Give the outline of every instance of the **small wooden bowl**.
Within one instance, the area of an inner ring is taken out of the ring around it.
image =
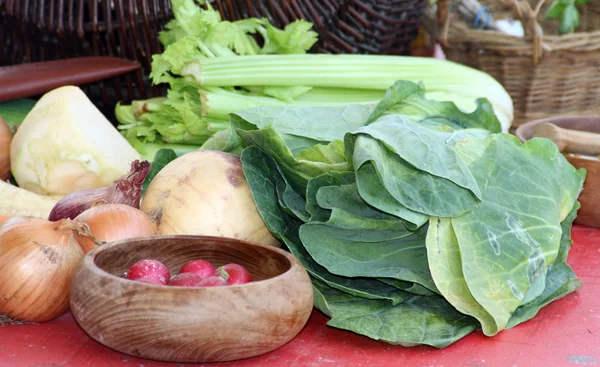
[[[104,245],[87,254],[72,280],[70,298],[71,310],[77,322],[90,337],[109,348],[138,357],[173,362],[204,362],[229,361],[255,356],[274,350],[294,338],[305,325],[311,313],[313,304],[313,291],[309,276],[296,258],[283,250],[223,237],[185,236],[162,236],[119,241]],[[246,266],[255,281],[242,285],[206,288],[161,286],[137,282],[120,277],[134,262],[145,258],[157,259],[167,265],[174,276],[186,261],[197,259],[209,260],[215,267],[233,262]]]
[[[600,160],[593,159],[578,155],[572,154],[564,154],[567,160],[576,168],[584,168],[587,172],[584,188],[579,198],[581,205],[574,223],[590,227],[600,228]],[[600,116],[589,116],[585,117],[571,116],[566,117],[558,117],[536,120],[528,122],[518,127],[515,133],[518,138],[524,142],[532,138],[536,126],[548,122],[562,128],[596,133],[600,133]]]

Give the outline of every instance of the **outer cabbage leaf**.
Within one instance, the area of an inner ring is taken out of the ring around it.
[[[572,242],[571,237],[571,229],[572,223],[580,206],[578,201],[569,215],[561,224],[562,230],[562,234],[560,247],[556,262],[550,265],[546,276],[545,289],[537,298],[532,301],[517,308],[507,324],[507,328],[513,327],[532,318],[538,313],[540,309],[552,302],[569,294],[580,288],[582,285],[581,281],[577,278],[571,267],[566,263],[567,255]]]
[[[356,297],[340,292],[317,281],[313,281],[313,287],[315,295],[315,306],[324,313],[331,317],[327,325],[355,332],[376,340],[380,340],[392,344],[409,347],[422,344],[430,345],[437,348],[443,348],[455,342],[475,330],[477,325],[475,320],[458,312],[440,296],[422,296],[416,295],[395,306],[386,301],[370,300]]]
[[[522,145],[516,138],[506,135],[493,135],[485,151],[470,167],[482,190],[482,202],[471,211],[452,220],[459,246],[465,280],[474,298],[494,319],[499,331],[506,327],[511,316],[520,305],[539,296],[545,288],[546,270],[558,257],[562,232],[560,223],[571,210],[582,187],[585,172],[577,170],[569,164],[551,141],[544,139],[534,139]]]
[[[486,99],[476,99],[476,108],[473,113],[468,114],[459,109],[453,102],[430,100],[425,97],[425,90],[423,85],[405,81],[396,81],[391,87],[387,89],[384,97],[377,106],[369,118],[368,123],[375,121],[385,114],[399,114],[407,117],[415,121],[426,122],[433,119],[438,123],[442,124],[455,128],[482,128],[494,133],[501,132],[501,125],[494,112],[491,104]]]
[[[468,190],[447,179],[429,174],[414,167],[386,148],[378,141],[366,135],[350,136],[346,140],[357,139],[354,143],[353,162],[357,175],[357,181],[366,192],[375,190],[364,188],[377,177],[387,192],[403,206],[411,211],[428,215],[449,217],[461,215],[474,207],[479,200]],[[420,220],[409,217],[402,218],[414,223]]]
[[[428,296],[436,294],[436,293],[424,287],[420,284],[402,281],[396,279],[388,278],[378,278],[379,281],[397,288],[414,294]]]
[[[365,125],[368,117],[374,107],[366,105],[349,105],[338,107],[256,107],[235,112],[232,117],[237,120],[241,119],[259,129],[272,125],[280,134],[286,134],[300,136],[323,142],[329,142],[335,140],[343,140],[346,133],[357,129]]]
[[[334,172],[324,174],[312,179],[308,184],[306,194],[306,211],[311,214],[310,220],[325,221],[329,218],[331,210],[325,209],[319,206],[317,202],[317,195],[320,188],[326,186],[339,186],[354,183],[355,181],[355,175],[353,171],[338,172],[334,171]]]
[[[334,171],[346,171],[348,167],[347,162],[330,164],[323,162],[298,159],[295,158],[282,137],[273,126],[268,126],[259,130],[237,130],[238,134],[241,138],[244,146],[254,146],[263,150],[268,154],[275,159],[280,169],[296,192],[305,195],[307,185],[309,180],[320,175]]]
[[[481,306],[473,296],[465,280],[462,268],[461,256],[458,242],[450,218],[443,218],[431,217],[426,241],[428,260],[432,277],[438,289],[445,299],[457,309],[461,313],[475,317],[481,323],[483,330],[486,335],[492,335],[498,332],[498,328],[495,321],[487,311]]]
[[[406,221],[409,228],[414,230],[419,228],[427,222],[429,218],[427,215],[413,211],[403,205],[388,192],[382,183],[373,164],[368,162],[358,168],[356,173],[357,179],[357,185],[360,196],[370,205],[384,212],[395,216]]]
[[[367,134],[385,144],[386,148],[398,155],[402,159],[422,172],[449,180],[459,186],[470,190],[477,198],[481,198],[481,192],[472,174],[459,155],[454,150],[452,146],[446,143],[448,139],[448,133],[434,130],[412,121],[405,116],[397,115],[390,115],[382,117],[374,122],[357,130],[357,133]]]
[[[306,223],[300,227],[300,238],[304,246],[316,262],[334,274],[351,277],[384,277],[418,283],[431,290],[436,290],[429,271],[426,254],[425,241],[426,228],[413,232],[397,227],[391,227],[387,221],[359,221],[352,217],[341,219],[349,213],[339,209],[333,212],[337,215],[325,223],[313,222]],[[341,222],[345,222],[343,227],[337,226]],[[326,187],[332,191],[337,187]],[[337,190],[345,190],[341,186]],[[323,197],[331,197],[330,194]]]
[[[285,185],[274,160],[264,152],[255,147],[250,147],[242,151],[241,157],[244,172],[259,212],[265,223],[271,232],[286,245],[289,250],[302,264],[313,279],[317,279],[343,292],[359,297],[385,300],[394,304],[399,303],[408,298],[410,294],[375,279],[360,277],[352,278],[338,276],[330,273],[324,268],[315,262],[302,246],[298,233],[301,221],[287,213],[278,203],[277,186]]]

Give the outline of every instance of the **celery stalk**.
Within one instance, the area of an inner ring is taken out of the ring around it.
[[[334,88],[384,90],[396,80],[407,80],[424,83],[428,92],[448,92],[467,97],[477,98],[482,97],[488,98],[494,105],[512,116],[512,101],[502,86],[488,74],[466,66],[443,60],[428,58],[373,55],[348,55],[305,54],[301,55],[262,55],[229,57],[192,61],[182,69],[182,76],[192,76],[203,86],[289,86],[336,87]]]
[[[243,109],[262,106],[320,106],[322,107],[346,105],[350,103],[375,104],[382,98],[384,93],[375,91],[363,92],[365,91],[350,93],[350,98],[345,98],[343,90],[323,89],[317,89],[315,92],[311,91],[306,93],[300,98],[292,102],[285,102],[274,98],[258,96],[244,95],[221,90],[222,91],[201,91],[202,107],[202,115],[218,119],[228,119],[230,114]]]

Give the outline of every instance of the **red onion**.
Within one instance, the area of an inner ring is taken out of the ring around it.
[[[130,172],[115,181],[111,186],[100,188],[87,189],[74,192],[67,195],[60,200],[53,208],[49,215],[48,221],[57,221],[61,219],[73,219],[86,210],[95,205],[104,204],[123,204],[139,209],[142,189],[142,185],[150,169],[150,163],[147,161],[141,161],[136,160],[132,163]]]

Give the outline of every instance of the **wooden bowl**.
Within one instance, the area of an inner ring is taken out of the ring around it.
[[[87,254],[72,280],[70,298],[71,310],[77,322],[90,337],[108,347],[133,356],[171,362],[204,362],[229,361],[255,356],[274,350],[294,338],[305,325],[311,313],[313,304],[313,292],[309,275],[294,256],[280,249],[253,244],[231,238],[199,236],[163,236],[118,241],[104,245]],[[206,288],[162,286],[133,281],[120,277],[134,262],[145,258],[157,259],[167,265],[174,276],[186,261],[202,258],[209,261],[217,267],[231,262],[242,264],[250,271],[254,281],[243,285]]]
[[[574,223],[590,227],[600,228],[600,160],[589,158],[584,156],[566,153],[565,157],[575,168],[584,168],[587,172],[583,190],[579,198],[581,205]],[[532,138],[536,126],[540,124],[548,122],[562,128],[585,131],[596,133],[600,133],[600,116],[589,116],[585,117],[569,116],[567,117],[558,117],[536,120],[528,122],[518,127],[515,133],[518,138],[524,142]]]

